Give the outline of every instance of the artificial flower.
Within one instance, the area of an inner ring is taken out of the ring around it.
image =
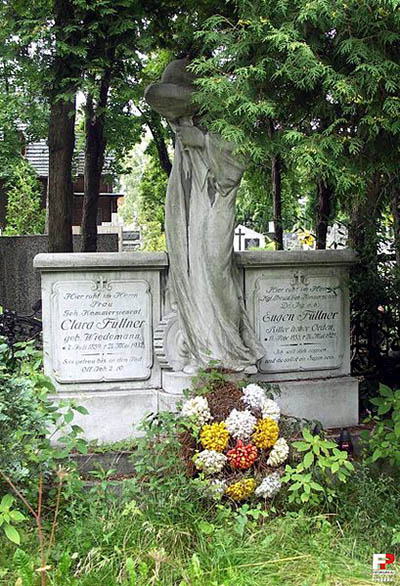
[[[262,449],[267,449],[272,447],[276,442],[278,438],[279,434],[279,428],[277,422],[270,418],[266,418],[264,419],[259,419],[255,427],[255,430],[252,436],[253,441],[256,446]]]
[[[227,460],[227,456],[217,451],[213,450],[203,450],[203,451],[195,455],[193,459],[196,469],[205,473],[206,475],[213,474],[220,472],[224,466]]]
[[[238,439],[236,446],[232,449],[227,452],[227,457],[231,466],[237,469],[247,469],[254,463],[258,456],[258,451],[256,447],[252,444],[244,445],[242,441]]]
[[[224,422],[208,424],[204,425],[204,426],[200,433],[200,440],[204,448],[210,450],[214,450],[218,452],[222,452],[226,448],[229,438],[229,433]]]
[[[284,438],[279,438],[274,445],[272,450],[267,461],[267,465],[272,466],[270,467],[275,467],[279,466],[284,463],[288,456],[289,452],[289,446]]]
[[[248,384],[243,390],[243,400],[245,404],[252,408],[261,408],[264,401],[266,400],[265,391],[263,388],[258,385],[254,384]]]
[[[280,417],[280,409],[277,403],[274,401],[270,399],[264,399],[263,403],[262,403],[261,407],[263,418],[270,418],[277,422],[279,421]]]
[[[252,477],[247,479],[243,479],[237,482],[230,485],[226,490],[226,494],[234,500],[239,501],[244,500],[250,496],[254,491],[256,486],[256,482]]]
[[[281,481],[278,473],[274,472],[264,478],[260,485],[255,489],[255,495],[264,498],[271,498],[279,492],[281,488]]]
[[[232,436],[236,439],[244,440],[249,438],[252,433],[257,420],[250,411],[246,410],[244,411],[240,411],[236,409],[233,409],[228,417],[225,421],[226,427]]]
[[[196,423],[200,426],[202,426],[211,419],[211,415],[207,400],[204,396],[197,396],[191,399],[190,399],[183,404],[181,411],[181,415],[185,417],[189,417],[193,418]]]

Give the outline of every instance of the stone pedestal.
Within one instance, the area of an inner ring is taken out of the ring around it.
[[[175,358],[178,335],[166,304],[168,258],[165,253],[38,254],[33,265],[42,273],[44,368],[56,386],[57,397],[70,398],[87,408],[90,415],[77,415],[75,422],[83,428],[87,439],[97,439],[99,442],[115,442],[137,434],[139,421],[150,413],[176,409],[177,402],[183,398],[183,389],[190,388],[192,375],[172,370],[170,357]],[[350,312],[349,312],[348,278],[350,266],[356,261],[353,251],[244,252],[235,255],[241,277],[246,309],[253,327],[265,349],[265,355],[258,364],[259,372],[250,376],[238,372],[229,377],[236,381],[278,383],[281,395],[276,397],[284,414],[319,420],[324,426],[349,426],[358,423],[358,381],[350,376]],[[180,362],[171,360],[175,368]]]
[[[242,273],[247,311],[252,324],[265,349],[265,355],[258,364],[259,373],[249,378],[254,382],[261,381],[279,383],[282,395],[277,399],[284,413],[312,419],[317,419],[327,426],[350,426],[358,423],[358,381],[350,376],[350,316],[348,282],[350,267],[357,261],[354,252],[347,249],[339,251],[324,250],[312,251],[277,251],[237,253],[236,258]]]
[[[82,416],[77,414],[74,421],[83,428],[86,439],[97,439],[101,442],[119,441],[136,434],[137,425],[144,416],[158,411],[158,394],[161,387],[161,370],[154,356],[153,333],[161,318],[161,281],[167,265],[167,255],[163,253],[78,253],[74,254],[41,254],[36,256],[34,266],[40,270],[42,278],[44,371],[52,378],[59,396],[73,400],[87,408],[90,415]]]

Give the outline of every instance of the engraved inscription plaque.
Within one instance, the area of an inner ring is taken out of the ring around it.
[[[343,362],[344,350],[344,321],[343,292],[338,278],[325,275],[309,275],[296,270],[291,276],[261,278],[257,280],[254,296],[255,310],[255,325],[257,333],[265,349],[265,355],[259,363],[259,371],[263,373],[278,372],[308,371],[340,368]]]
[[[144,380],[150,377],[153,357],[151,339],[152,329],[151,306],[151,292],[147,281],[125,278],[107,280],[106,275],[98,273],[90,273],[84,281],[80,279],[55,282],[52,287],[51,300],[51,333],[53,353],[54,376],[59,383],[127,381],[132,380]]]

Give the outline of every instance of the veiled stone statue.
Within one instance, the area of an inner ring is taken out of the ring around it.
[[[224,141],[201,126],[201,121],[196,115],[198,109],[192,101],[194,75],[186,69],[187,60],[182,59],[170,63],[163,74],[161,82],[150,85],[145,94],[147,102],[168,120],[176,136],[174,162],[168,185],[165,215],[166,239],[170,262],[169,282],[178,316],[181,364],[184,372],[190,373],[214,360],[220,361],[223,366],[237,371],[256,372],[255,364],[264,354],[264,350],[256,337],[245,312],[239,284],[239,276],[233,261],[233,242],[235,222],[235,200],[245,166],[233,153],[233,145]]]

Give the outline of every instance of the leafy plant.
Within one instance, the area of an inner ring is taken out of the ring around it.
[[[400,389],[394,391],[385,385],[380,385],[379,392],[379,396],[371,399],[370,402],[378,408],[376,414],[367,418],[365,422],[374,422],[375,426],[371,435],[367,432],[362,432],[362,437],[367,455],[367,462],[374,462],[378,460],[387,460],[391,465],[400,466]]]
[[[319,504],[323,498],[331,502],[336,498],[335,484],[337,479],[341,482],[346,482],[349,475],[354,469],[353,464],[349,461],[347,452],[339,450],[336,443],[322,438],[318,435],[314,435],[305,427],[302,431],[303,439],[292,444],[303,456],[302,460],[294,467],[287,465],[282,481],[289,484],[289,501],[302,505],[309,502],[314,505]]]
[[[39,470],[44,476],[57,469],[59,459],[66,457],[74,448],[85,453],[86,443],[80,436],[82,429],[78,426],[72,424],[75,410],[87,414],[85,408],[66,401],[60,401],[56,404],[50,399],[50,394],[55,392],[52,382],[42,371],[42,353],[36,349],[33,342],[15,344],[12,352],[5,343],[0,344],[0,458],[2,471],[15,483],[24,482],[24,492],[34,487],[36,492]],[[58,447],[53,447],[52,442],[57,435]]]
[[[20,541],[20,536],[18,530],[14,526],[14,524],[25,520],[26,518],[20,511],[14,508],[15,498],[10,494],[5,494],[0,503],[0,526],[3,530],[7,538],[12,542],[19,545]]]

